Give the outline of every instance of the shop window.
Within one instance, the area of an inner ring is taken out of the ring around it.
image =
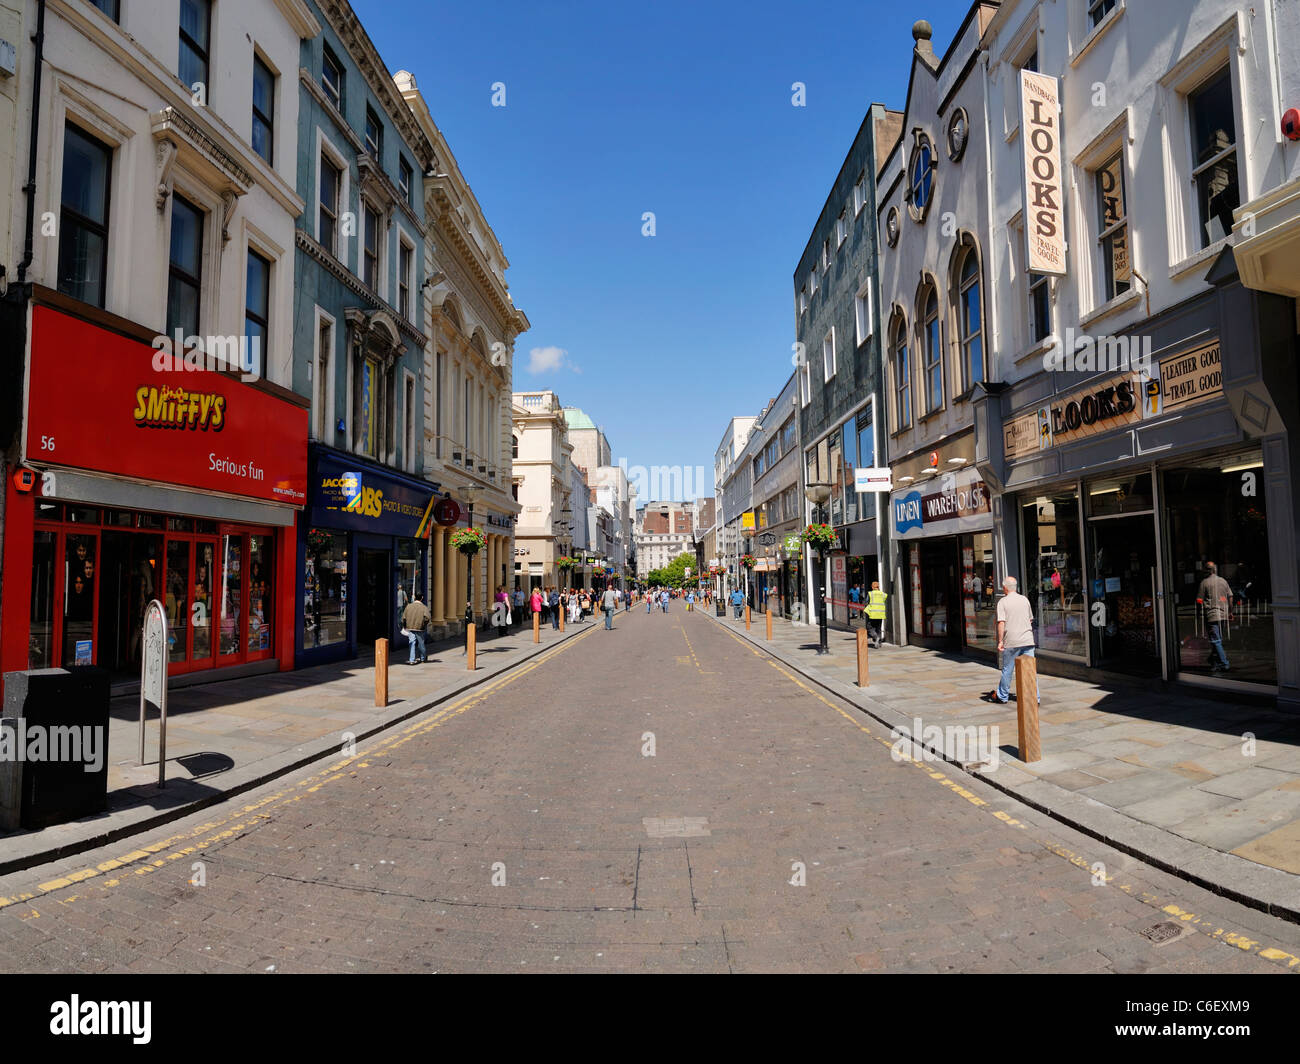
[[[213,654],[212,622],[217,555],[215,542],[196,542],[195,549],[193,596],[189,610],[192,640],[191,658],[196,662],[210,662]]]
[[[171,517],[167,519],[167,530],[174,532],[193,532],[193,527],[194,523],[193,519],[186,517]]]
[[[53,668],[55,589],[57,532],[42,530],[36,530],[34,538],[32,586],[29,637],[28,669]]]
[[[59,238],[58,290],[77,299],[101,308],[105,306],[108,241],[108,227],[112,149],[69,123],[64,136],[61,204]]]
[[[247,649],[250,655],[270,651],[272,647],[271,635],[273,622],[274,590],[274,565],[273,536],[253,534],[249,538],[249,548]]]
[[[63,639],[62,666],[69,667],[79,664],[91,664],[93,660],[93,648],[95,592],[97,585],[97,537],[92,535],[69,535],[66,541],[65,552],[63,606]]]
[[[1151,487],[1151,476],[1149,472],[1140,472],[1122,476],[1093,480],[1088,483],[1088,511],[1090,518],[1122,514],[1150,512],[1153,507]]]
[[[1277,676],[1268,530],[1262,454],[1258,451],[1163,472],[1163,502],[1168,522],[1169,553],[1166,578],[1173,607],[1178,659],[1174,664],[1182,675],[1219,676],[1232,680],[1274,684]],[[1207,584],[1210,562],[1226,587]],[[1224,652],[1221,660],[1213,644],[1215,635]]]
[[[995,654],[997,650],[996,610],[998,590],[995,585],[992,533],[959,536],[963,641],[967,647]]]
[[[912,427],[912,411],[909,349],[907,339],[907,328],[905,319],[900,315],[895,318],[891,343],[891,359],[894,370],[894,383],[896,395],[896,430],[900,431]]]
[[[304,591],[304,649],[341,644],[347,641],[348,537],[344,534],[312,529],[308,531]]]
[[[169,663],[185,663],[188,659],[191,575],[190,569],[192,543],[188,540],[169,540],[166,549],[166,590],[164,603],[167,617],[169,646],[168,657]]]
[[[240,654],[240,636],[244,610],[243,535],[229,534],[222,537],[221,557],[222,561],[220,592],[220,623],[218,653],[220,658]]]
[[[1083,583],[1082,542],[1077,491],[1073,489],[1039,497],[1022,505],[1022,534],[1024,545],[1024,581],[1020,590],[1030,599],[1037,627],[1038,645],[1041,649],[1082,658],[1085,654],[1086,607]]]

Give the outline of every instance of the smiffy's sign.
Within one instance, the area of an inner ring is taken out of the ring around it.
[[[177,373],[155,368],[153,347],[39,304],[33,308],[25,458],[33,464],[68,467],[165,484],[296,505],[306,502],[308,413],[304,408],[219,373],[204,371]]]

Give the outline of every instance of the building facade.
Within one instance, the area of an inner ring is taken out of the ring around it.
[[[799,445],[798,373],[794,374],[752,428],[745,453],[752,466],[752,501],[754,513],[755,564],[752,571],[755,604],[785,618],[796,616],[795,605],[806,600],[805,574],[800,534],[803,530],[804,498],[802,487],[803,452]]]
[[[793,276],[797,339],[795,354],[804,486],[822,483],[829,491],[828,503],[819,508],[803,503],[808,519],[831,524],[839,535],[839,548],[824,559],[823,581],[832,622],[847,624],[850,585],[868,585],[881,574],[882,531],[876,496],[855,491],[854,468],[875,466],[879,449],[881,369],[876,287],[877,245],[875,222],[876,168],[898,138],[901,117],[876,103],[869,108],[834,181]],[[807,587],[809,616],[815,616],[814,586]],[[804,566],[813,566],[813,551],[805,550]]]
[[[294,667],[297,574],[295,522],[308,494],[306,402],[294,393],[294,231],[305,201],[297,191],[300,50],[322,27],[302,0],[233,7],[214,19],[211,3],[190,0],[170,9],[138,4],[41,4],[39,34],[21,41],[20,111],[32,124],[14,147],[9,234],[24,250],[8,286],[9,325],[22,324],[1,342],[8,381],[21,360],[23,422],[18,437],[18,464],[32,475],[21,490],[6,476],[0,671],[96,663],[127,686],[140,675],[141,622],[149,600],[162,601],[169,621],[168,671],[174,676],[226,676]],[[93,401],[68,402],[70,386]]]
[[[1038,613],[1040,656],[1065,671],[1108,671],[1276,697],[1280,706],[1300,707],[1300,605],[1294,492],[1297,415],[1295,294],[1300,267],[1268,250],[1285,242],[1284,202],[1297,164],[1281,128],[1284,86],[1296,87],[1295,60],[1281,45],[1296,16],[1280,7],[1205,1],[1183,5],[1176,28],[1152,10],[1123,4],[1005,4],[987,30],[992,220],[1013,238],[992,242],[995,276],[1010,278],[989,309],[1000,352],[992,388],[976,404],[976,459],[1001,496],[996,512],[1009,572],[1018,573]],[[1024,174],[1038,153],[1060,164],[1065,245],[1056,273],[1040,281],[1026,255],[1061,250],[1054,233],[1039,239],[1040,218],[1024,207]],[[1218,623],[1230,668],[1221,669],[1207,639],[1212,617],[1200,591],[1211,561],[1232,590]]]
[[[977,3],[971,6],[942,58],[932,50],[929,24],[917,22],[901,137],[882,165],[878,180],[877,222],[880,234],[880,315],[884,331],[888,409],[888,459],[893,487],[889,515],[893,548],[892,618],[898,638],[933,648],[996,656],[994,520],[990,491],[975,464],[974,402],[990,375],[992,354],[985,310],[990,246],[987,195],[987,155],[980,39],[997,5]]]

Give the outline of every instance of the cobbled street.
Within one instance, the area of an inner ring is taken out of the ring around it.
[[[1300,952],[1300,928],[1189,886],[1045,818],[947,766],[895,760],[880,726],[822,694],[703,615],[674,604],[670,613],[620,612],[613,633],[594,622],[579,638],[363,745],[354,758],[306,771],[148,835],[0,881],[0,896],[33,895],[0,910],[0,965],[11,971],[311,972],[322,971],[658,971],[759,972],[951,971],[1284,972],[1277,954]],[[1157,946],[1140,932],[1170,919],[1167,905],[1182,913],[1181,936]],[[1104,863],[1106,881],[1094,886],[1094,862]]]

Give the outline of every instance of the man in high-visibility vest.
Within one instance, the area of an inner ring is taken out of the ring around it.
[[[873,581],[870,590],[867,595],[865,612],[866,616],[871,645],[877,648],[881,645],[883,638],[883,624],[886,617],[886,604],[888,595],[880,589],[879,581]]]

